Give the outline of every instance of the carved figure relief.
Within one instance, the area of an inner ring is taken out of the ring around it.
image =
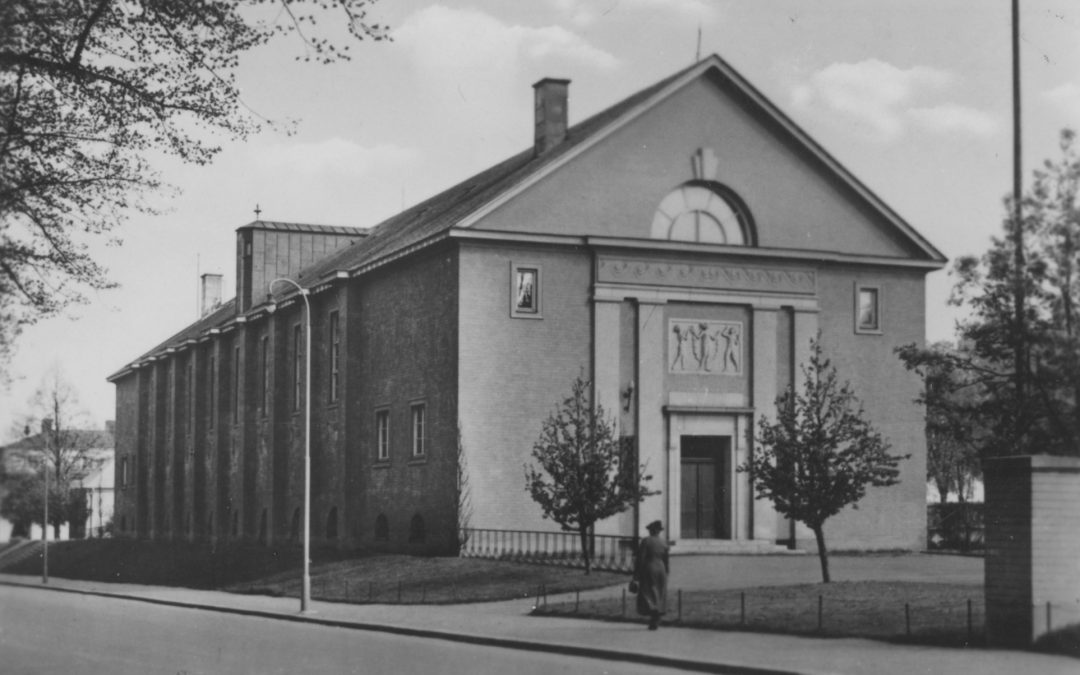
[[[705,374],[738,376],[742,374],[742,322],[672,319],[669,322],[668,349],[668,372],[675,374]]]

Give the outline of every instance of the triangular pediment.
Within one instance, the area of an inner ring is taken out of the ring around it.
[[[714,55],[627,104],[622,102],[597,117],[607,117],[601,126],[591,119],[579,125],[590,129],[588,138],[568,136],[575,145],[459,222],[470,229],[538,234],[643,239],[658,238],[657,213],[680,202],[673,194],[688,185],[709,184],[735,198],[748,214],[751,230],[741,243],[759,248],[915,260],[941,265],[945,259],[940,252],[723,61]]]

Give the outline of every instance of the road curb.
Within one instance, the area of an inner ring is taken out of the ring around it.
[[[441,640],[459,643],[556,654],[639,664],[726,675],[802,675],[796,671],[709,662],[637,652],[626,652],[585,646],[541,642],[512,638],[473,635],[444,631],[325,618],[311,615],[291,614],[136,596],[120,593],[59,587],[0,580],[0,586],[6,586],[126,600],[173,607],[184,608],[348,629]]]

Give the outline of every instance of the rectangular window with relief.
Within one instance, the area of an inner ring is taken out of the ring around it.
[[[426,423],[426,408],[425,404],[415,404],[411,406],[412,416],[412,454],[413,458],[425,456],[426,449],[425,445]]]
[[[881,290],[878,286],[856,285],[855,300],[855,333],[863,333],[878,334],[882,332],[881,302]]]
[[[376,410],[375,415],[377,458],[380,462],[389,460],[389,409]]]
[[[542,318],[542,286],[541,269],[538,265],[530,263],[511,263],[510,278],[510,302],[511,316],[517,318],[530,318],[537,319]]]

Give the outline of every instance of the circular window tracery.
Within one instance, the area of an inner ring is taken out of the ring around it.
[[[651,238],[738,246],[750,244],[749,229],[749,219],[733,194],[727,195],[728,190],[718,189],[711,185],[695,184],[686,184],[669,193],[661,202],[655,214],[651,229]]]

